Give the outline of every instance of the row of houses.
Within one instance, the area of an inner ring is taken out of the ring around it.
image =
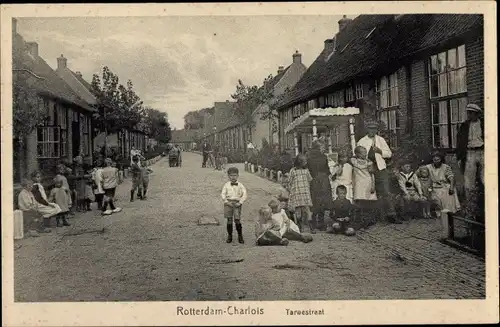
[[[253,110],[251,117],[252,124],[236,114],[236,103],[231,101],[226,101],[222,102],[215,102],[211,110],[204,113],[203,128],[196,130],[182,130],[172,131],[172,142],[192,146],[193,143],[200,144],[204,139],[212,144],[219,144],[223,152],[245,151],[249,141],[257,148],[261,148],[264,142],[271,144],[278,144],[278,124],[277,120],[272,118],[266,119],[261,119],[264,113],[269,111],[269,103],[262,104]],[[274,98],[277,98],[295,85],[306,71],[307,67],[302,62],[302,54],[297,51],[292,55],[292,63],[286,67],[279,66],[276,74],[269,83],[273,91]]]
[[[261,111],[268,110],[267,104],[259,106],[253,113],[255,125],[251,127],[234,116],[234,103],[228,102],[215,103],[212,115],[207,115],[204,129],[188,135],[183,131],[178,131],[177,135],[184,135],[184,139],[195,142],[203,138],[211,142],[219,142],[225,151],[243,150],[250,141],[258,148],[262,146],[261,140],[265,139],[271,144],[278,144],[280,150],[294,153],[306,151],[311,145],[314,137],[325,137],[333,149],[349,144],[352,137],[349,124],[339,119],[337,123],[322,129],[315,125],[319,132],[313,136],[313,129],[291,132],[292,123],[310,110],[343,107],[354,107],[360,110],[351,123],[355,128],[355,140],[364,135],[363,123],[369,118],[383,122],[383,133],[392,149],[397,150],[410,134],[412,143],[443,150],[451,154],[456,146],[456,135],[459,124],[466,119],[465,107],[469,101],[484,106],[484,32],[482,15],[454,14],[408,14],[402,15],[359,15],[355,19],[343,18],[338,22],[338,32],[324,42],[323,50],[308,69],[302,64],[300,52],[293,54],[292,64],[286,68],[280,67],[273,81],[275,98],[283,94],[278,110],[277,133],[270,127],[277,122],[259,119]]]
[[[21,140],[14,138],[14,180],[18,181],[24,175],[36,170],[41,170],[52,173],[56,164],[63,161],[71,161],[75,157],[79,155],[93,161],[93,152],[103,146],[105,137],[103,133],[99,133],[94,125],[93,115],[104,105],[98,101],[91,91],[91,86],[78,71],[72,71],[68,66],[68,59],[61,55],[57,60],[57,68],[53,70],[40,55],[38,49],[39,45],[35,42],[28,42],[17,32],[17,20],[13,18],[12,43],[12,59],[13,81],[18,87],[37,95],[33,103],[47,114],[47,119],[25,139]],[[108,136],[107,146],[119,148],[122,156],[127,157],[132,146],[145,150],[148,143],[147,135],[142,131],[132,128],[125,128]],[[107,110],[114,110],[108,106]]]

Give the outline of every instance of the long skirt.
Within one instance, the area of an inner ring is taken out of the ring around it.
[[[320,173],[311,181],[310,186],[311,196],[313,207],[313,213],[322,213],[327,210],[331,210],[333,205],[332,192],[331,186],[328,174],[324,173]]]
[[[40,204],[38,204],[37,207],[37,212],[39,212],[42,216],[44,218],[49,218],[54,216],[60,213],[61,211],[60,205],[54,204],[54,206],[48,206]]]

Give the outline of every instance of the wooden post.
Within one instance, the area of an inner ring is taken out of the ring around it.
[[[349,122],[350,138],[352,150],[352,151],[354,155],[354,150],[356,146],[355,134],[354,129],[354,123],[355,121],[353,117],[351,117],[350,119],[349,117]]]
[[[312,126],[313,132],[313,141],[317,140],[318,139],[317,130],[316,121],[314,118],[312,122],[313,124],[313,128]]]
[[[327,134],[328,140],[328,153],[331,154],[332,152],[332,142],[331,137],[332,135],[330,127],[326,127],[328,128]]]
[[[298,136],[297,132],[294,132],[294,141],[295,155],[297,156],[299,154],[298,141]]]

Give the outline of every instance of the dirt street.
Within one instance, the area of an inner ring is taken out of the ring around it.
[[[191,153],[183,153],[183,168],[170,168],[165,158],[153,166],[148,200],[129,203],[128,198],[130,181],[126,180],[118,189],[119,198],[118,205],[124,208],[122,212],[103,219],[96,211],[83,214],[71,220],[72,226],[38,238],[30,238],[15,242],[15,301],[107,301],[202,300],[314,300],[484,298],[484,263],[476,258],[436,242],[440,225],[435,221],[416,221],[398,226],[379,225],[352,238],[317,233],[313,242],[308,244],[293,242],[287,247],[257,247],[254,243],[254,223],[260,206],[267,203],[272,194],[277,194],[278,185],[243,171],[243,165],[239,165],[241,182],[245,184],[249,192],[249,198],[243,209],[242,220],[246,244],[226,244],[220,191],[227,178],[223,172],[201,168],[201,156]],[[216,217],[221,222],[220,226],[198,226],[197,221],[201,216]],[[105,233],[97,233],[103,224],[107,227]],[[69,231],[81,234],[64,236]]]

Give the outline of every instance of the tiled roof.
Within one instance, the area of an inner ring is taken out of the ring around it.
[[[396,20],[394,15],[361,15],[357,17],[339,33],[335,36],[335,53],[328,58],[331,53],[324,49],[298,82],[282,101],[280,107],[283,108],[308,99],[339,83],[347,82],[357,77],[368,76],[377,69],[386,64],[395,65],[406,57],[413,56],[424,50],[428,50],[451,39],[459,37],[476,28],[481,28],[483,19],[481,15],[453,14],[416,14],[412,15],[403,15]]]
[[[81,76],[72,71],[71,72],[79,81],[81,83],[90,91],[92,89],[91,84],[90,84]]]
[[[78,106],[88,111],[93,112],[96,110],[90,106],[77,95],[64,80],[60,78],[54,70],[39,56],[35,57],[28,53],[25,41],[18,33],[13,38],[13,50],[12,55],[13,65],[13,69],[26,71],[27,76],[31,76],[29,80],[34,82],[29,84],[40,94],[44,94]],[[33,77],[28,71],[34,74],[40,78]],[[20,71],[15,73],[24,74]]]

